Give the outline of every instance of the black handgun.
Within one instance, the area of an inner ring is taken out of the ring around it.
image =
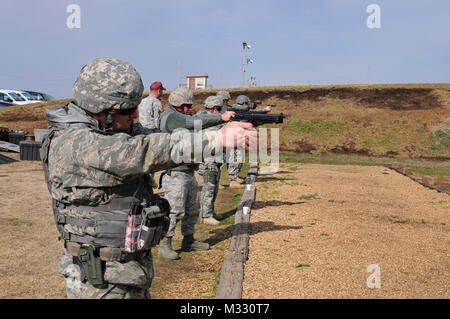
[[[248,111],[235,111],[235,117],[231,119],[234,121],[247,122],[251,123],[255,126],[266,124],[276,124],[283,123],[283,119],[286,117],[283,113],[277,114],[272,114],[260,113]]]
[[[259,105],[263,103],[259,101],[253,101],[255,102],[250,102],[249,105],[249,109],[255,109],[257,105]]]
[[[250,110],[254,110],[255,109],[257,105],[261,105],[263,103],[259,101],[254,101],[256,102],[250,102],[249,104],[249,108]],[[267,106],[276,107],[276,104],[268,104],[264,105]]]

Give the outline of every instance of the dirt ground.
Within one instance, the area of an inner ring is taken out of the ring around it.
[[[252,228],[249,259],[245,265],[244,298],[449,298],[449,228],[450,196],[426,188],[391,170],[381,167],[284,164],[277,175],[262,175],[258,177],[256,202],[251,215]],[[2,244],[0,251],[0,273],[1,283],[0,298],[65,298],[64,279],[56,272],[56,263],[61,245],[52,216],[50,197],[45,184],[41,164],[37,162],[20,162],[0,166],[0,240]],[[232,229],[232,224],[218,226],[199,227],[198,236],[213,245],[213,251],[186,254],[176,266],[155,258],[155,280],[151,290],[153,298],[213,298],[218,279],[214,271],[220,270]],[[368,288],[366,282],[371,273],[367,272],[367,266],[377,264],[381,271],[381,288]]]
[[[56,262],[62,244],[57,240],[58,234],[53,218],[50,195],[46,187],[41,162],[17,162],[19,163],[0,165],[0,241],[2,245],[0,252],[0,273],[1,283],[0,298],[63,298],[65,294],[64,282],[56,272]]]
[[[63,277],[56,272],[57,259],[63,243],[57,240],[58,234],[53,218],[50,196],[46,187],[41,162],[23,161],[11,164],[0,165],[0,241],[2,245],[0,249],[0,298],[65,298],[65,286]],[[153,250],[155,274],[150,292],[152,297],[157,299],[198,298],[214,298],[216,288],[219,282],[221,265],[228,248],[233,227],[234,209],[239,202],[241,190],[221,190],[216,205],[217,213],[226,219],[218,226],[196,224],[196,238],[212,245],[210,251],[180,252],[182,260],[168,261],[157,256],[157,249]],[[180,223],[174,241],[174,248],[178,250],[181,245]],[[18,159],[18,154],[8,154],[12,157]],[[202,185],[202,179],[198,177],[199,185]],[[156,173],[156,180],[158,180],[160,173]]]
[[[0,249],[0,298],[66,298],[64,278],[56,272],[57,260],[63,242],[57,240],[58,236],[51,207],[51,199],[45,183],[41,162],[22,161],[17,163],[0,165],[0,241],[2,245]],[[231,216],[218,227],[200,224],[196,228],[196,238],[207,241],[211,246],[211,251],[205,252],[180,253],[183,259],[172,262],[167,261],[157,256],[157,249],[153,249],[155,275],[150,292],[153,298],[173,299],[180,298],[214,298],[223,258],[228,248],[233,226],[232,210],[236,206],[234,196],[239,192],[221,191],[220,198],[217,202],[218,213]],[[181,247],[181,237],[179,226],[174,239],[174,249]],[[7,154],[17,159],[16,154]],[[198,177],[200,186],[203,181]],[[159,172],[155,180],[159,179]]]
[[[252,232],[250,238],[249,259],[245,265],[243,298],[448,298],[450,294],[449,224],[450,202],[449,195],[430,190],[395,172],[382,167],[342,166],[308,164],[304,165],[294,164],[271,176],[258,176],[256,203],[251,214]],[[368,283],[372,286],[380,282],[380,288],[369,288]]]

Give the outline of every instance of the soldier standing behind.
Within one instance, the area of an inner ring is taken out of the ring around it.
[[[139,106],[139,123],[145,128],[157,131],[159,130],[160,115],[163,111],[163,107],[160,98],[164,90],[167,90],[163,87],[162,83],[157,81],[152,83],[150,87],[150,91],[149,96],[143,99]]]
[[[249,111],[261,113],[266,113],[271,112],[272,108],[271,106],[267,106],[264,108],[250,109],[250,101],[247,95],[239,95],[236,99],[236,104],[232,105],[232,109],[234,110]]]
[[[227,170],[229,178],[230,183],[228,188],[234,189],[238,189],[246,187],[242,183],[245,181],[238,176],[238,175],[242,168],[243,164],[243,159],[239,157],[238,150],[231,150],[230,154],[224,154],[225,161],[225,165],[227,165]],[[216,96],[222,98],[223,102],[223,111],[231,111],[232,106],[231,101],[231,94],[227,91],[220,91],[216,93]]]
[[[200,215],[201,223],[212,225],[217,225],[220,223],[216,218],[216,214],[214,208],[214,204],[218,193],[220,178],[220,169],[222,165],[222,161],[216,162],[213,157],[204,159],[206,160],[199,165],[199,174],[203,176],[204,181],[201,194]],[[220,114],[223,106],[223,100],[216,96],[209,96],[205,101],[205,108],[198,111],[197,114]],[[207,129],[208,130],[219,130],[223,125],[218,125]]]
[[[170,225],[167,234],[161,241],[160,247],[158,251],[159,256],[171,260],[180,259],[179,254],[173,250],[172,241],[175,231],[177,222],[181,219],[181,232],[183,236],[181,251],[202,250],[209,250],[209,244],[198,241],[194,239],[195,227],[199,214],[198,185],[194,173],[198,166],[197,164],[185,164],[169,170],[163,173],[161,178],[164,191],[164,196],[169,202],[171,207],[170,216]],[[194,97],[193,92],[186,88],[176,88],[169,96],[169,107],[161,114],[160,128],[162,132],[167,132],[172,133],[181,128],[192,130],[194,129],[194,121],[198,121],[202,125],[202,129],[229,121],[235,112],[226,112],[222,114],[205,114],[191,115],[192,107],[194,103]]]

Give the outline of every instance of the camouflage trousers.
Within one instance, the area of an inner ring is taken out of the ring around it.
[[[226,154],[224,155],[226,159],[225,161],[227,165],[227,169],[230,181],[236,180],[238,175],[242,168],[244,160],[242,157],[244,156],[244,153],[238,150],[232,150],[228,156]]]
[[[174,237],[176,226],[178,221],[181,220],[181,232],[183,236],[192,235],[195,233],[195,227],[199,214],[198,185],[193,171],[172,171],[170,175],[165,174],[162,179],[162,184],[164,191],[164,196],[169,202],[171,209],[169,217],[170,219],[170,225],[166,237]]]
[[[104,279],[106,283],[102,288],[97,288],[92,285],[86,280],[81,281],[81,270],[79,265],[73,262],[73,256],[69,254],[64,247],[58,260],[58,272],[65,277],[67,298],[72,299],[150,299],[149,289],[154,275],[153,265],[153,261],[151,253],[147,256],[140,259],[126,262],[112,261],[104,262],[105,266],[104,271]]]
[[[201,194],[200,215],[201,218],[207,218],[213,216],[215,212],[214,209],[214,205],[217,195],[219,186],[220,178],[220,173],[221,163],[203,163],[199,165],[199,174],[203,176],[204,181]]]

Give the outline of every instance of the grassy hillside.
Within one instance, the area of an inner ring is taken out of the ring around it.
[[[252,100],[278,104],[273,112],[287,114],[287,119],[280,127],[280,150],[302,153],[320,154],[337,153],[352,153],[373,156],[387,156],[403,158],[415,158],[450,159],[450,84],[394,84],[392,85],[343,85],[264,87],[248,88],[229,88],[233,101],[240,94],[247,94]],[[32,132],[33,128],[46,128],[44,109],[58,107],[70,100],[62,100],[26,106],[4,108],[0,109],[0,126]],[[206,97],[216,93],[220,89],[195,91],[196,103],[194,109],[200,110]],[[162,99],[165,106],[170,92],[166,92]]]

